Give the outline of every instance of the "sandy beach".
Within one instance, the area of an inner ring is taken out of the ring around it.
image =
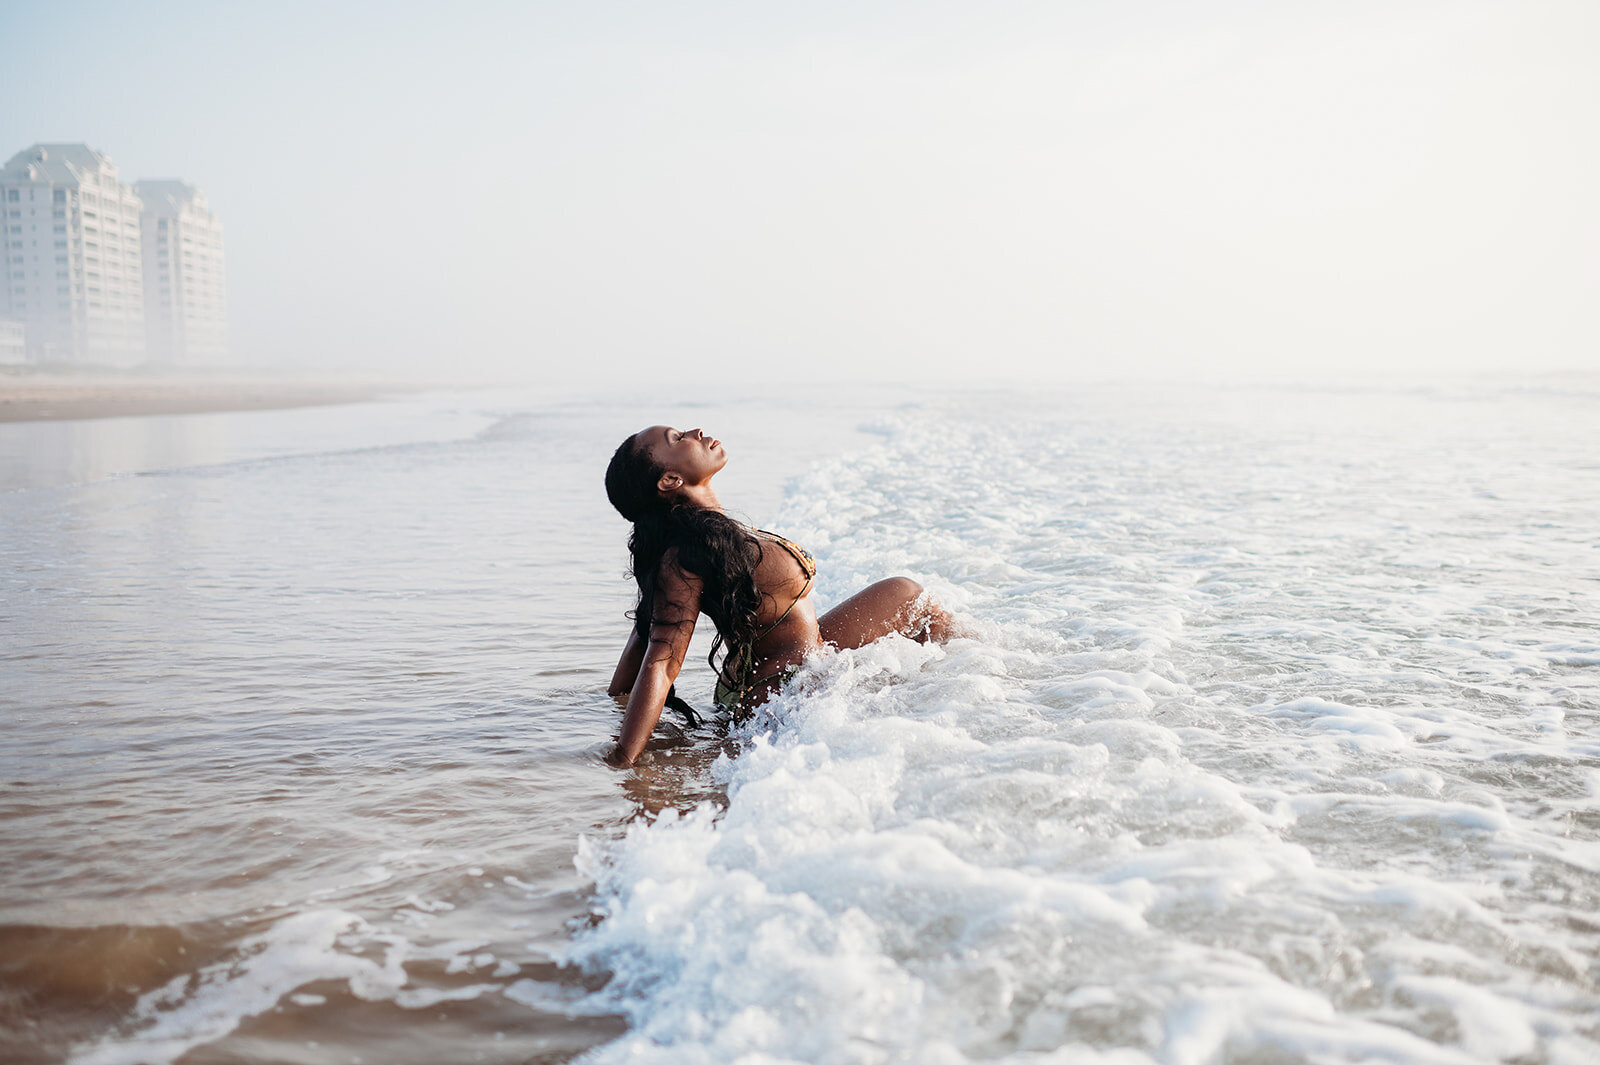
[[[235,376],[27,373],[0,374],[0,422],[85,419],[166,414],[275,409],[350,403],[371,399],[382,393],[407,390],[404,386],[351,378],[310,378],[298,380],[244,375]]]

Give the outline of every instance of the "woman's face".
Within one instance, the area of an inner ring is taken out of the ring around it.
[[[701,429],[679,430],[669,426],[652,426],[635,435],[643,440],[654,461],[670,473],[676,473],[685,485],[704,484],[727,464],[727,456],[720,442],[704,433]]]

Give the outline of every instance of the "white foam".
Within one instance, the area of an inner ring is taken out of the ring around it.
[[[995,412],[977,398],[959,409],[884,418],[881,447],[821,466],[799,481],[774,525],[819,555],[819,595],[834,602],[871,579],[903,571],[979,618],[978,637],[937,649],[894,638],[854,652],[821,655],[746,731],[744,752],[714,765],[729,804],[633,824],[620,840],[587,839],[579,854],[605,918],[571,947],[570,960],[615,974],[589,1006],[627,1012],[634,1028],[594,1060],[642,1062],[1039,1060],[1205,1062],[1248,1052],[1291,1059],[1454,1063],[1515,1056],[1573,1060],[1596,1047],[1587,1021],[1600,1006],[1589,975],[1600,940],[1578,901],[1600,890],[1592,808],[1592,680],[1555,674],[1591,666],[1592,642],[1557,633],[1583,610],[1540,620],[1520,599],[1553,559],[1580,570],[1582,537],[1525,541],[1526,564],[1474,547],[1480,497],[1451,488],[1465,478],[1517,496],[1493,447],[1466,453],[1382,422],[1325,431],[1251,411],[1182,421],[1080,403],[1070,421],[1014,402]]]

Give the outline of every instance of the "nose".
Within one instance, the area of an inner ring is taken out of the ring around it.
[[[690,430],[689,434],[695,438],[702,441],[706,438],[703,430],[699,428]]]

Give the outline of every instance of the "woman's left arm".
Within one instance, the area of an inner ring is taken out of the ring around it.
[[[628,639],[618,663],[608,689],[608,694],[614,698],[628,695],[639,672],[647,642],[639,635],[637,628],[630,630]]]
[[[628,701],[618,742],[606,759],[618,767],[632,766],[643,751],[664,707],[668,695],[683,665],[699,612],[702,584],[699,578],[678,568],[671,556],[662,562],[655,590],[655,602],[648,642],[643,649],[637,674]]]

